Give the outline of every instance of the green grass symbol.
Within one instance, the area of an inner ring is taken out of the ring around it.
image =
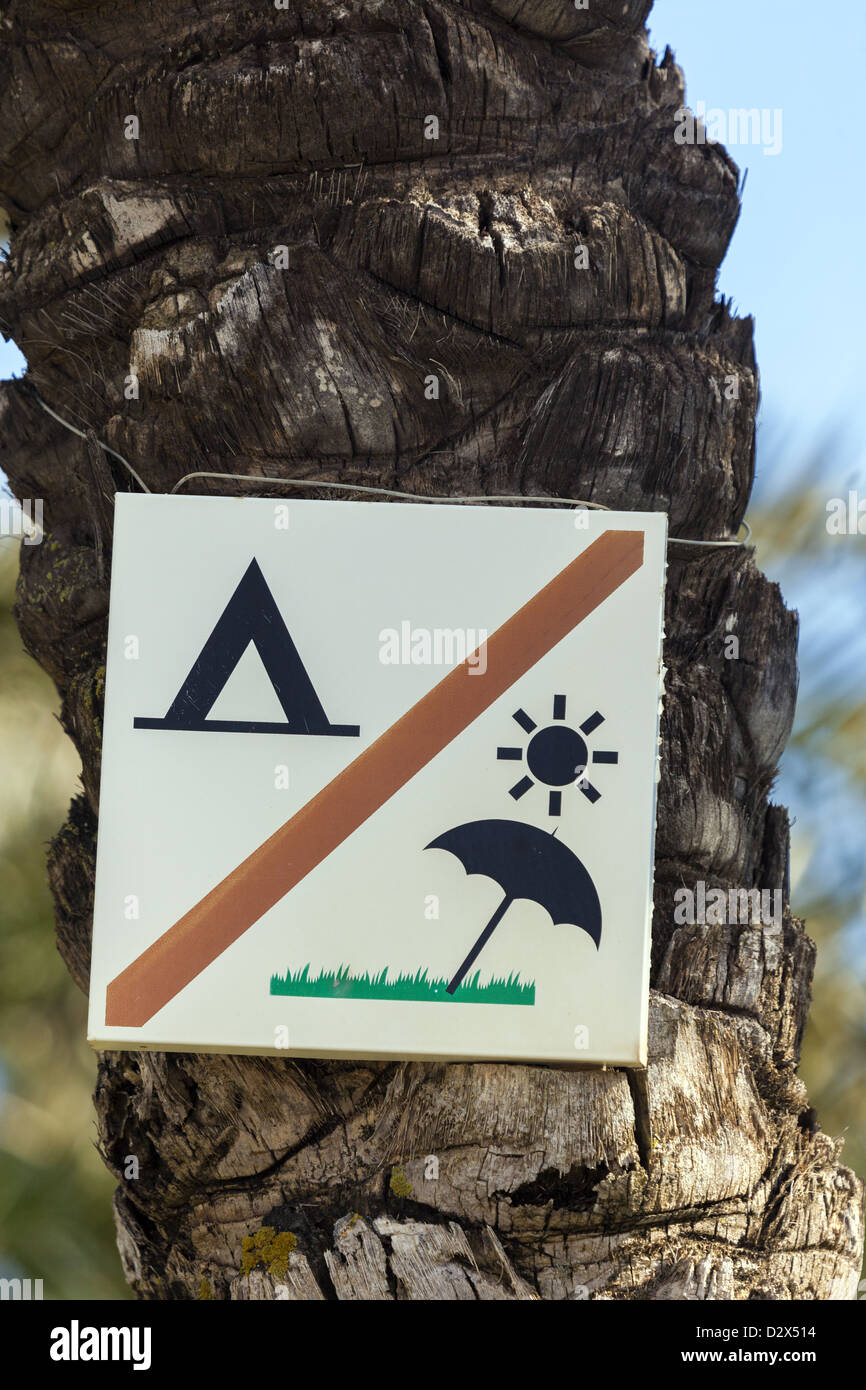
[[[337,999],[394,1000],[417,1002],[459,1002],[533,1006],[535,1002],[535,984],[521,982],[518,972],[513,972],[507,977],[494,977],[483,985],[479,983],[480,969],[462,982],[452,996],[447,993],[448,978],[428,978],[426,968],[417,970],[414,974],[401,974],[388,981],[388,966],[376,974],[352,975],[349,966],[341,964],[336,971],[322,971],[314,977],[310,977],[310,962],[301,970],[271,977],[270,994],[274,995]]]

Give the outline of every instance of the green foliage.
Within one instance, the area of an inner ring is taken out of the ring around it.
[[[480,970],[463,981],[452,995],[447,993],[448,978],[428,978],[426,969],[419,968],[414,974],[400,974],[391,980],[387,980],[388,966],[376,974],[351,975],[349,966],[342,965],[335,971],[323,971],[311,978],[309,962],[300,971],[271,976],[270,995],[287,995],[338,999],[395,1000],[416,1002],[475,1003],[533,1006],[535,998],[535,982],[521,983],[518,972],[513,972],[507,977],[493,977],[485,984],[480,984]]]
[[[53,912],[45,871],[47,841],[57,832],[76,787],[77,759],[55,716],[59,700],[50,680],[24,652],[10,613],[17,567],[17,547],[0,541],[0,756],[3,762],[4,792],[0,816],[0,1274],[43,1280],[45,1298],[121,1298],[129,1296],[116,1249],[110,1202],[115,1183],[96,1153],[92,1098],[97,1062],[86,1042],[86,1001],[73,984],[55,946]]]
[[[826,526],[828,501],[855,486],[855,480],[838,479],[837,449],[833,442],[780,475],[775,491],[749,512],[759,566],[780,583],[787,604],[800,609],[800,690],[794,730],[782,763],[780,798],[792,809],[792,906],[818,947],[813,993],[800,1070],[824,1131],[846,1139],[842,1159],[862,1177],[866,1176],[866,832],[866,626],[862,596],[866,593],[866,538],[859,534],[830,535]]]

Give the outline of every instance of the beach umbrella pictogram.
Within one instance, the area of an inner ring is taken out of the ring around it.
[[[449,995],[454,993],[512,903],[520,898],[534,901],[547,911],[555,925],[570,924],[585,930],[598,947],[601,939],[602,917],[598,895],[589,873],[574,853],[553,835],[528,824],[511,820],[487,819],[461,825],[444,833],[424,848],[447,850],[459,859],[467,874],[481,874],[496,880],[505,896],[447,987]]]

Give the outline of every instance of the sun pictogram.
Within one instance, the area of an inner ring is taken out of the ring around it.
[[[605,719],[597,710],[582,722],[576,731],[565,723],[566,695],[555,695],[553,701],[553,722],[540,729],[523,709],[518,709],[512,717],[530,738],[525,749],[517,747],[498,747],[497,758],[504,761],[526,761],[527,772],[510,790],[510,795],[517,801],[537,783],[549,787],[548,814],[555,817],[561,814],[563,788],[576,785],[592,805],[599,800],[602,794],[587,778],[588,764],[618,764],[618,752],[588,749],[587,741]]]

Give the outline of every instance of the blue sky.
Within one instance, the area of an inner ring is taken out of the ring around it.
[[[862,0],[838,0],[827,23],[820,7],[803,0],[657,0],[649,18],[651,39],[660,56],[669,43],[685,73],[687,103],[693,107],[701,99],[708,108],[782,109],[782,152],[766,157],[759,146],[729,146],[733,159],[748,172],[741,217],[719,277],[719,291],[733,298],[738,312],[756,316],[756,340],[762,387],[761,429],[784,437],[787,450],[799,459],[810,442],[831,430],[838,434],[832,473],[840,495],[849,476],[866,486],[866,390],[863,383],[862,323],[866,312],[862,251],[866,198],[861,147],[863,67],[866,50],[866,3]],[[759,467],[774,472],[784,466],[775,447],[772,456],[759,448]]]
[[[866,315],[862,252],[866,205],[859,140],[866,33],[865,0],[840,0],[828,24],[808,0],[657,0],[649,20],[651,39],[660,56],[669,43],[684,71],[689,107],[782,109],[782,147],[779,155],[764,155],[760,146],[727,145],[742,171],[748,169],[741,217],[719,275],[719,292],[732,297],[738,313],[754,315],[762,393],[755,500],[766,504],[811,482],[817,487],[809,530],[824,532],[826,500],[855,488],[866,497],[866,416],[861,325]],[[866,681],[866,580],[863,537],[845,537],[825,549],[768,562],[759,538],[757,562],[781,584],[786,603],[800,611],[800,694],[797,728],[833,694],[856,703]],[[783,758],[774,799],[790,806],[795,823],[791,847],[804,875],[793,895],[795,908],[833,883],[863,893],[866,825],[863,790],[837,765],[821,756],[819,738],[807,754],[791,747]],[[866,910],[850,919],[842,942],[848,961],[866,968]]]
[[[26,362],[22,354],[13,341],[0,338],[0,380],[6,380],[12,377],[21,375],[26,367]]]

